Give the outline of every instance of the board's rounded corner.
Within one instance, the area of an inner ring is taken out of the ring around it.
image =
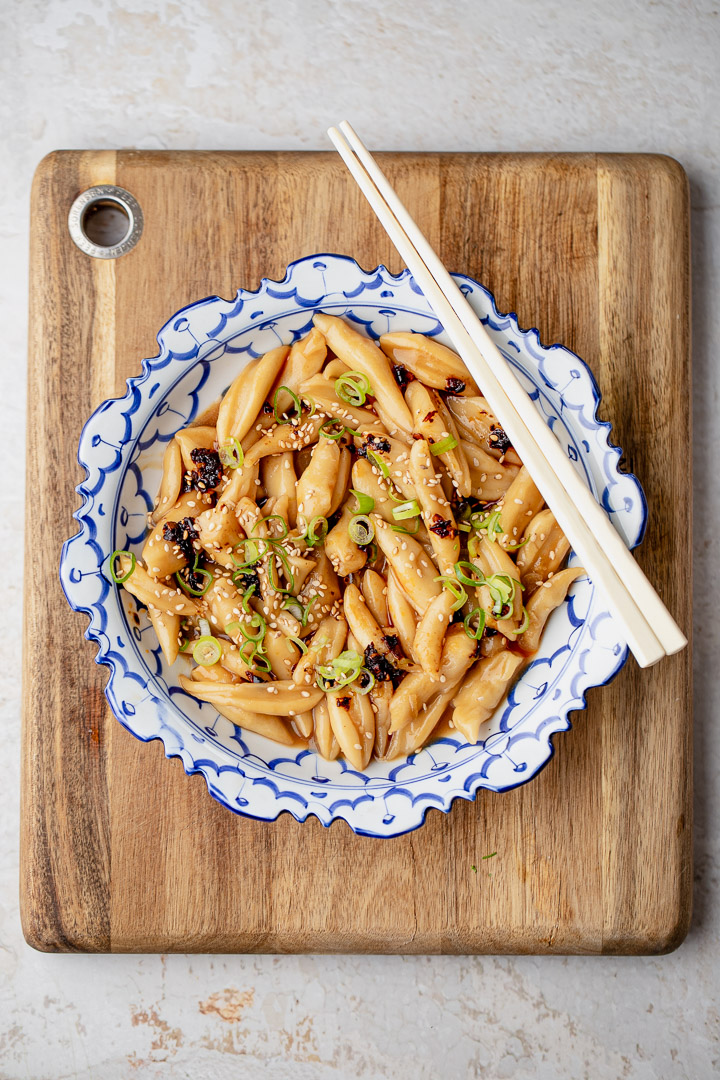
[[[648,155],[652,160],[656,167],[662,171],[673,186],[678,188],[684,193],[689,192],[689,177],[686,170],[680,161],[671,155],[657,153],[659,154]]]
[[[654,946],[653,951],[655,955],[667,955],[677,950],[686,940],[692,924],[692,908],[689,903],[684,909],[679,912],[677,917],[672,924],[664,928],[659,928],[654,935]]]
[[[692,910],[690,904],[686,904],[676,913],[663,922],[658,920],[654,925],[635,930],[626,930],[622,934],[609,937],[603,942],[602,955],[611,955],[662,956],[670,954],[678,949],[686,939],[692,923]]]
[[[89,936],[83,933],[81,928],[75,927],[70,931],[36,911],[30,911],[21,903],[20,910],[20,919],[22,934],[27,945],[35,951],[46,954],[63,953],[105,953],[110,951],[110,941],[91,940]]]
[[[45,921],[37,917],[35,913],[31,914],[21,908],[20,917],[22,933],[26,944],[35,951],[43,953],[53,953],[67,951],[66,947],[58,940],[60,936],[57,932],[57,928],[51,926]]]
[[[55,172],[59,163],[63,157],[69,151],[56,150],[52,150],[42,157],[36,166],[33,174],[32,185],[33,191],[41,184],[48,181]]]

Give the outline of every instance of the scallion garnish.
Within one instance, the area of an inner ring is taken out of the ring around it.
[[[371,459],[380,471],[384,479],[389,479],[390,473],[388,465],[378,454],[371,450],[367,450],[367,455],[368,459]]]
[[[485,629],[486,621],[486,613],[484,609],[476,607],[466,616],[463,622],[466,635],[479,641],[482,637]],[[473,628],[471,623],[476,614],[478,617],[478,624],[476,628]]]
[[[256,585],[252,584],[244,593],[241,601],[243,610],[246,614],[250,614],[249,604],[249,600],[251,596],[255,593],[256,589]]]
[[[111,576],[116,583],[122,583],[128,579],[134,571],[136,566],[136,557],[132,552],[122,549],[117,549],[112,554],[110,558],[109,567]],[[124,555],[128,556],[131,561],[130,569],[122,576],[117,575],[115,569],[115,562],[117,558]]]
[[[279,537],[275,537],[274,539],[283,539],[287,537],[288,533],[288,524],[282,516],[273,514],[255,523],[257,525],[261,523],[268,524],[273,521],[279,521],[283,531],[280,533]],[[273,538],[269,538],[269,542],[272,544]],[[253,532],[255,527],[253,526]]]
[[[458,441],[454,436],[450,435],[436,442],[430,444],[430,451],[433,456],[437,456],[454,449],[458,446]]]
[[[497,510],[489,513],[481,511],[476,512],[470,515],[469,521],[472,528],[479,532],[485,532],[488,540],[491,542],[495,542],[497,534],[502,534],[503,530],[500,521],[502,510]]]
[[[375,528],[369,517],[360,514],[354,516],[348,525],[348,534],[351,540],[359,546],[364,546],[370,543],[374,539],[375,533]]]
[[[303,611],[303,607],[300,601],[295,596],[288,596],[283,602],[281,606],[291,614],[295,618],[299,621],[302,619]]]
[[[328,519],[323,516],[315,516],[310,522],[305,534],[304,539],[308,546],[313,547],[326,539],[329,527]]]
[[[289,588],[283,588],[278,582],[277,573],[277,569],[275,565],[274,557],[271,557],[268,564],[268,577],[271,588],[277,593],[292,595],[295,586],[294,576],[291,570],[288,558],[284,550],[279,544],[275,544],[273,548],[272,556],[279,558],[282,562],[285,574],[289,584]]]
[[[287,639],[295,644],[299,648],[301,653],[304,654],[308,651],[307,647],[303,641],[300,638],[290,635],[289,634]]]
[[[241,467],[244,463],[244,452],[241,443],[237,438],[232,438],[220,446],[218,453],[220,462],[225,468],[235,469]]]
[[[529,541],[530,537],[528,536],[516,544],[505,544],[505,551],[515,551],[519,549],[523,546]]]
[[[297,394],[288,387],[283,385],[276,390],[273,401],[273,411],[275,420],[278,425],[284,425],[292,422],[292,418],[284,417],[281,418],[278,412],[278,397],[282,390],[287,392],[291,398],[297,414],[297,418],[300,418],[302,410],[301,402]]]
[[[407,535],[415,535],[419,531],[420,525],[420,518],[418,517],[411,519],[415,527],[411,529],[397,524],[391,524],[390,527],[393,531]]]
[[[375,676],[367,669],[363,667],[360,671],[357,678],[357,685],[353,688],[358,694],[365,695],[370,692],[375,685],[376,681]]]
[[[365,375],[358,371],[353,370],[345,373],[335,380],[335,391],[338,398],[351,406],[358,407],[364,405],[368,394],[372,393],[370,384]]]
[[[319,429],[319,434],[324,437],[332,441],[338,441],[343,437],[347,429],[340,421],[331,419],[324,422]]]
[[[188,595],[197,597],[205,595],[214,579],[211,572],[201,568],[195,567],[191,573],[194,578],[200,577],[206,580],[204,586],[200,589],[196,589],[189,584],[178,572],[174,575],[180,586]]]
[[[465,561],[459,561],[454,564],[455,575],[462,584],[472,587],[478,587],[485,583],[485,578],[481,570],[471,562]],[[472,576],[469,576],[465,571],[466,567]]]
[[[484,579],[483,583],[487,586],[494,603],[493,608],[493,615],[502,615],[503,610],[507,605],[512,606],[518,582],[508,575],[498,574],[494,574]]]
[[[308,623],[311,608],[318,598],[316,594],[316,596],[311,597],[304,607],[302,612],[301,621],[302,626],[306,627]]]
[[[351,650],[346,650],[328,664],[316,668],[316,681],[319,688],[326,691],[340,689],[355,681],[360,675],[363,670],[363,656]]]
[[[365,515],[371,512],[375,506],[375,499],[363,492],[351,488],[350,493],[354,495],[357,501],[357,513],[361,515]]]
[[[521,624],[515,632],[517,636],[527,631],[529,624],[529,614],[525,606],[522,607],[523,619]]]
[[[393,508],[392,512],[393,516],[396,520],[404,520],[420,516],[421,511],[419,506],[417,500],[413,499],[402,502],[398,506]]]
[[[240,631],[245,640],[257,644],[262,642],[267,632],[267,625],[264,618],[259,613],[255,613],[247,622],[239,623]],[[258,629],[258,633],[254,634],[250,633],[248,628],[254,627]]]
[[[222,648],[217,638],[207,635],[203,635],[195,641],[192,653],[193,658],[198,665],[205,667],[210,667],[215,665],[222,657]]]
[[[465,590],[459,582],[455,578],[447,576],[439,576],[433,580],[441,582],[442,586],[452,593],[456,600],[451,609],[453,611],[457,611],[464,605],[467,600],[467,594]]]
[[[232,562],[240,569],[248,569],[252,567],[259,561],[264,558],[273,547],[272,542],[266,538],[247,538],[239,543],[236,547],[236,550],[242,547],[245,558],[243,562],[239,562],[235,556],[234,551],[231,554]],[[264,545],[261,549],[260,545]]]

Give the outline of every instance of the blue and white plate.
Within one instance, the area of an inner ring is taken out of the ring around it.
[[[301,821],[314,814],[325,826],[342,817],[357,834],[388,838],[419,827],[431,807],[448,813],[454,798],[473,799],[479,789],[508,790],[530,780],[553,755],[552,734],[570,729],[569,712],[584,707],[586,690],[608,682],[624,664],[628,649],[602,598],[587,577],[580,578],[548,622],[539,652],[481,732],[481,742],[470,747],[459,736],[442,738],[404,760],[373,763],[361,774],[342,761],[328,762],[309,749],[294,754],[259,735],[243,730],[179,688],[178,674],[187,669],[181,657],[171,668],[165,661],[144,610],[137,613],[133,597],[110,580],[106,558],[115,549],[142,550],[147,518],[160,482],[162,458],[167,442],[220,396],[244,364],[281,343],[289,344],[309,331],[317,308],[341,316],[374,338],[387,331],[416,330],[450,344],[408,271],[394,277],[383,266],[366,273],[351,258],[320,254],[291,264],[282,282],[263,280],[258,292],[239,291],[232,301],[211,297],[182,309],[159,331],[159,355],[142,363],[142,374],[129,380],[125,397],[104,402],[87,422],[80,439],[79,460],[88,477],[77,489],[84,501],[76,515],[81,531],[64,545],[59,574],[70,605],[91,618],[86,637],[98,643],[97,662],[111,668],[106,694],[115,716],[137,739],[162,739],[167,756],[180,756],[187,774],[202,772],[212,795],[234,812],[269,821],[285,810]],[[536,330],[520,331],[515,315],[499,315],[492,296],[474,280],[456,274],[462,290],[629,546],[639,543],[646,523],[645,501],[638,480],[617,470],[620,451],[608,442],[610,427],[596,418],[599,391],[585,363],[562,346],[542,347]]]

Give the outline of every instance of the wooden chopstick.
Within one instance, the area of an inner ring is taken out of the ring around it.
[[[687,641],[607,517],[571,464],[476,315],[371,156],[348,123],[341,124],[342,133],[331,127],[330,137],[438,317],[532,475],[534,480],[594,582],[603,590],[613,613],[622,625],[630,647],[642,667],[683,648]]]

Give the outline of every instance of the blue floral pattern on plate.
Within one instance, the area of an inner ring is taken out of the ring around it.
[[[179,756],[187,773],[202,772],[211,794],[232,811],[269,821],[285,810],[301,821],[314,814],[325,826],[342,817],[356,833],[377,837],[397,836],[421,825],[429,808],[448,812],[455,798],[473,799],[479,789],[508,790],[531,779],[553,755],[552,734],[569,729],[568,712],[584,707],[587,689],[610,681],[626,660],[628,650],[604,602],[587,577],[581,577],[548,622],[539,652],[481,731],[481,742],[471,747],[458,736],[442,738],[404,760],[372,763],[362,775],[342,761],[328,762],[309,749],[296,753],[231,723],[214,709],[181,691],[177,677],[185,662],[166,664],[144,611],[137,612],[134,600],[108,577],[107,557],[115,548],[141,551],[168,441],[222,394],[244,363],[279,344],[290,344],[308,331],[317,308],[341,316],[374,338],[390,330],[415,330],[450,343],[408,271],[396,276],[383,267],[367,272],[346,256],[315,255],[291,264],[282,282],[264,279],[256,292],[241,290],[233,300],[211,297],[184,308],[168,321],[158,335],[159,354],[142,364],[142,374],[128,381],[125,397],[107,401],[96,410],[82,432],[78,455],[87,477],[77,489],[84,502],[75,515],[81,530],[64,545],[59,575],[70,605],[91,618],[85,637],[98,643],[96,662],[111,668],[106,694],[114,715],[137,739],[162,739],[167,756]],[[619,450],[609,443],[610,426],[596,419],[600,393],[586,364],[562,346],[543,347],[536,330],[521,331],[514,314],[500,315],[490,293],[471,278],[455,274],[460,287],[629,547],[642,539],[646,518],[645,498],[636,477],[618,472]]]

